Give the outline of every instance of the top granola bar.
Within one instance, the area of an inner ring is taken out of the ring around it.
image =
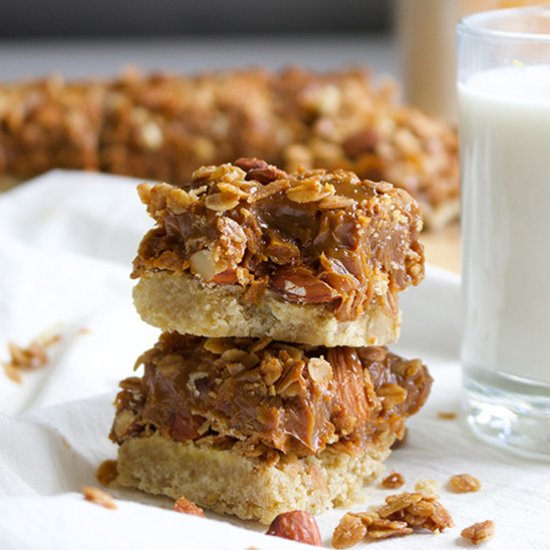
[[[217,285],[237,285],[246,289],[245,300],[250,303],[258,303],[267,291],[274,293],[280,300],[303,304],[313,304],[329,308],[340,322],[358,319],[373,304],[395,317],[398,313],[397,293],[410,285],[418,284],[424,276],[423,249],[417,238],[423,225],[418,205],[406,192],[389,184],[361,180],[353,173],[344,171],[300,170],[289,174],[258,159],[240,159],[234,163],[198,168],[188,184],[177,186],[164,183],[153,186],[143,183],[139,188],[140,196],[158,225],[145,235],[134,263],[133,278],[150,272],[165,271],[176,273],[189,272],[205,283]]]

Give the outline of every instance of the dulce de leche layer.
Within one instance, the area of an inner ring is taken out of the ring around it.
[[[154,348],[144,353],[136,364],[144,366],[144,376],[124,379],[116,401],[117,411],[111,435],[114,442],[121,443],[128,438],[157,432],[176,441],[194,440],[198,443],[235,446],[247,455],[258,456],[275,452],[305,456],[321,452],[329,445],[350,453],[376,443],[377,436],[389,433],[402,437],[406,417],[415,413],[425,402],[431,386],[431,378],[420,360],[405,360],[381,347],[352,348],[348,347],[329,348],[287,344],[266,339],[240,338],[211,339],[175,333],[164,333]]]
[[[424,255],[418,236],[423,224],[419,207],[408,193],[389,184],[362,180],[348,171],[300,170],[290,174],[260,160],[243,158],[234,163],[199,168],[187,184],[178,186],[163,183],[153,186],[143,183],[139,188],[140,196],[157,225],[145,235],[134,263],[133,278],[149,271],[190,272],[206,283],[240,285],[246,289],[245,300],[253,303],[260,300],[264,292],[272,291],[285,301],[322,305],[332,310],[339,321],[355,320],[363,314],[368,304],[376,303],[393,315],[397,314],[397,292],[419,283],[424,275]]]

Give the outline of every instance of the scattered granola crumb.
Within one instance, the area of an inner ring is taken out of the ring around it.
[[[437,533],[455,525],[449,513],[438,501],[438,497],[434,495],[429,495],[416,492],[412,493],[405,492],[400,494],[386,497],[386,504],[379,509],[378,513],[380,517],[394,521],[405,521],[410,527],[429,530]]]
[[[111,495],[100,489],[95,487],[87,486],[83,486],[82,490],[85,500],[111,510],[117,509],[117,506]]]
[[[461,493],[478,492],[481,488],[481,484],[479,480],[469,474],[458,474],[460,475],[455,475],[450,478],[447,486],[450,491],[456,493]]]
[[[419,480],[415,485],[415,491],[424,494],[433,495],[437,495],[438,490],[441,485],[438,481],[431,479],[427,479],[425,480]]]
[[[461,535],[464,538],[474,545],[477,545],[490,539],[494,536],[495,530],[495,526],[494,522],[490,520],[485,521],[476,523],[462,530]]]
[[[333,533],[332,542],[332,546],[337,549],[343,549],[351,547],[362,541],[367,536],[367,529],[362,520],[358,515],[351,513],[345,514]]]
[[[93,332],[90,328],[86,327],[81,327],[80,329],[79,327],[77,334],[80,335],[85,335],[92,334]]]
[[[117,460],[107,460],[102,462],[98,469],[96,473],[96,478],[102,485],[107,487],[111,485],[116,479],[118,475],[117,464]]]
[[[23,347],[9,341],[7,345],[10,356],[9,361],[2,363],[6,376],[13,381],[17,383],[22,383],[21,372],[35,370],[45,366],[48,362],[47,349],[58,342],[61,338],[59,334],[53,334],[49,331],[44,333],[31,341],[27,347]]]
[[[202,517],[206,517],[205,516],[204,510],[188,499],[184,496],[177,498],[174,504],[173,510],[180,513]]]
[[[378,540],[387,538],[407,535],[413,533],[413,528],[409,527],[405,521],[394,521],[387,519],[381,518],[375,510],[370,512],[356,513],[347,513],[336,528],[333,534],[332,543],[333,547],[339,549],[344,548],[348,548],[357,544],[366,538],[370,540]]]
[[[388,489],[395,489],[401,487],[405,484],[405,480],[402,474],[394,471],[384,478],[381,482],[381,487]]]
[[[365,538],[373,540],[412,534],[416,530],[425,529],[438,533],[454,525],[452,518],[449,513],[438,501],[437,496],[418,493],[404,493],[389,496],[385,499],[385,504],[362,513],[347,513],[336,528],[333,535],[332,543],[335,548],[348,548],[358,543]]]
[[[393,521],[386,519],[382,519],[378,518],[373,520],[368,531],[367,536],[369,539],[376,540],[407,535],[412,533],[413,529],[407,526],[407,523],[402,521]]]
[[[440,411],[436,414],[438,418],[444,420],[454,420],[458,417],[456,412],[448,411]]]

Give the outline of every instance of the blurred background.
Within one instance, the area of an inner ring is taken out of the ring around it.
[[[149,36],[223,34],[228,35],[247,34],[312,32],[316,33],[353,32],[361,34],[365,32],[385,32],[389,26],[391,3],[387,0],[347,0],[343,3],[336,0],[280,0],[270,3],[253,0],[238,0],[230,2],[219,0],[186,1],[160,0],[153,2],[145,0],[91,0],[85,3],[68,0],[58,0],[38,3],[34,0],[20,0],[3,5],[0,29],[3,37],[68,37]]]
[[[389,0],[280,0],[276,2],[206,0],[154,0],[90,0],[83,2],[68,0],[41,2],[34,0],[19,0],[15,2],[3,2],[0,20],[0,73],[3,79],[17,79],[58,71],[70,77],[115,74],[126,64],[136,64],[145,69],[164,69],[187,72],[232,66],[262,65],[274,68],[290,64],[300,64],[315,69],[333,68],[346,64],[369,64],[378,72],[396,74],[395,50],[392,38],[393,2]]]
[[[59,73],[70,79],[114,76],[127,66],[135,66],[144,71],[163,70],[179,73],[191,73],[234,67],[262,66],[273,70],[292,64],[320,71],[359,65],[369,67],[377,80],[386,74],[398,81],[408,104],[454,124],[457,119],[455,76],[455,24],[462,15],[475,11],[521,5],[546,0],[279,0],[275,2],[260,2],[256,0],[86,0],[3,0],[0,15],[0,80],[9,81]],[[452,269],[458,269],[459,247],[457,224],[448,231],[432,236],[431,250],[438,252],[429,261]]]

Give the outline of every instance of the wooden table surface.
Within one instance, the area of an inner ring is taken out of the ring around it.
[[[458,222],[435,233],[424,233],[420,239],[425,248],[426,262],[431,264],[459,274],[461,266],[461,252],[460,229]]]

